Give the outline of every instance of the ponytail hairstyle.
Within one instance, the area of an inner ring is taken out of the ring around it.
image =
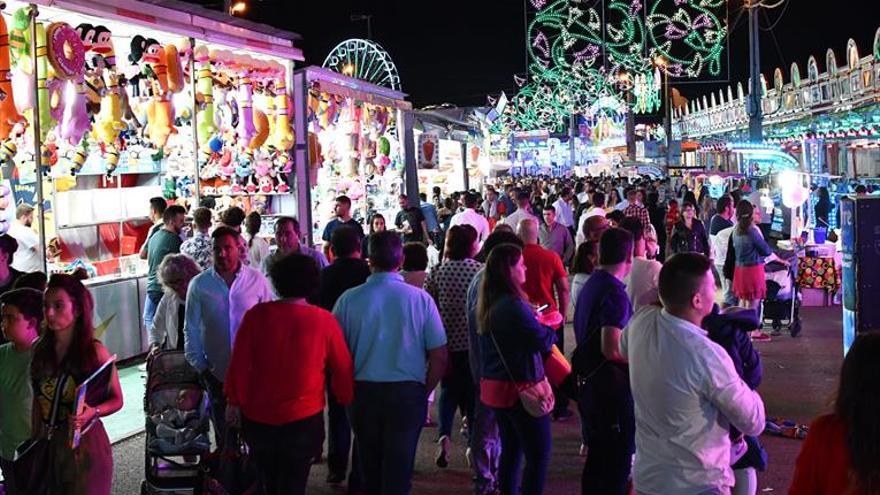
[[[737,227],[737,235],[747,235],[753,223],[754,206],[747,200],[741,200],[737,205],[736,209]]]

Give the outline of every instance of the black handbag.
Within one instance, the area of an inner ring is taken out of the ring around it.
[[[46,495],[50,494],[51,472],[51,467],[53,460],[53,453],[50,445],[51,439],[57,427],[56,423],[62,394],[70,375],[62,374],[58,379],[50,410],[50,415],[45,435],[29,439],[16,448],[13,466],[14,485],[17,493],[32,495]]]

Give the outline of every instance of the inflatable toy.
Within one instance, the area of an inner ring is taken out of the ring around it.
[[[119,92],[122,89],[118,87],[118,77],[112,74],[109,79],[107,89],[101,101],[101,107],[99,112],[95,119],[94,132],[97,138],[106,146],[114,145],[121,131],[127,127],[122,121],[122,112]]]
[[[238,120],[237,132],[240,142],[245,144],[249,143],[256,133],[254,122],[252,102],[253,92],[252,81],[247,73],[239,79],[237,100],[239,113]]]
[[[254,124],[256,131],[255,135],[253,136],[248,145],[249,149],[254,150],[260,148],[267,140],[269,133],[269,121],[265,113],[259,110],[254,110]]]
[[[83,137],[89,130],[91,126],[90,118],[87,108],[87,101],[85,82],[81,78],[74,83],[75,87],[75,91],[72,97],[67,99],[65,103],[59,131],[60,137],[73,147],[81,141]]]
[[[37,23],[36,28],[36,41],[35,46],[37,58],[37,65],[36,69],[37,77],[37,99],[39,111],[40,125],[40,139],[44,141],[50,130],[55,126],[55,122],[50,113],[50,104],[49,91],[47,83],[48,71],[47,42],[45,26],[41,23]]]

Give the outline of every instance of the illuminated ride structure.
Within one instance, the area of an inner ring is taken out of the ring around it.
[[[876,159],[880,152],[880,29],[875,36],[874,49],[871,55],[862,57],[854,40],[848,40],[845,63],[839,65],[834,50],[828,49],[825,59],[825,71],[821,72],[816,57],[810,57],[807,64],[806,77],[802,77],[798,63],[791,64],[787,82],[781,68],[774,71],[771,87],[762,76],[765,144],[774,144],[798,160],[801,170],[816,176],[827,174],[838,175],[864,182],[875,180],[880,176],[880,162]],[[675,112],[673,122],[673,135],[699,148],[683,161],[708,170],[738,171],[739,164],[729,148],[729,144],[748,140],[748,116],[743,85],[738,83],[735,93],[732,88],[695,99],[684,108]]]

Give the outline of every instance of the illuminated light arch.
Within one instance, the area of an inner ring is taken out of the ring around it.
[[[801,83],[801,79],[800,70],[798,65],[795,61],[791,66],[790,73],[791,82],[794,87],[800,87]]]
[[[397,91],[401,90],[400,78],[397,69],[390,56],[380,45],[370,40],[358,39],[350,39],[340,43],[332,49],[321,66],[344,75]]]

